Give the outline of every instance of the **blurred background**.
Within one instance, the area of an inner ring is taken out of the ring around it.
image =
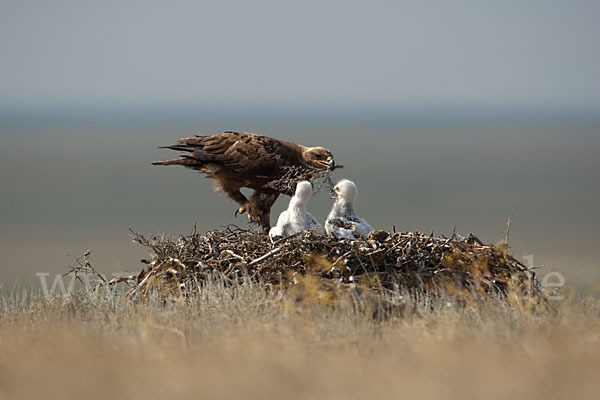
[[[63,273],[78,255],[91,248],[93,265],[104,272],[138,271],[146,250],[130,241],[128,227],[140,232],[189,233],[195,224],[201,232],[231,223],[247,228],[245,217],[234,219],[235,204],[212,191],[212,182],[185,168],[151,166],[150,161],[175,157],[176,153],[156,147],[171,144],[180,137],[234,130],[249,131],[333,150],[337,163],[346,166],[335,175],[355,180],[360,190],[356,210],[376,228],[450,235],[473,232],[486,242],[501,241],[507,218],[512,215],[511,250],[517,258],[533,255],[533,264],[564,272],[568,283],[583,289],[600,283],[600,256],[598,252],[600,144],[600,3],[592,1],[347,1],[65,1],[0,1],[0,285],[34,282],[36,272]],[[332,204],[325,191],[312,200],[310,210],[322,221]],[[272,220],[288,203],[282,197],[273,209]]]

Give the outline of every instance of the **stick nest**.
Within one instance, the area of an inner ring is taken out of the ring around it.
[[[200,234],[195,231],[191,235],[177,237],[161,236],[145,236],[132,231],[134,241],[150,248],[150,260],[141,260],[148,265],[132,280],[129,294],[134,297],[147,295],[153,288],[159,288],[162,293],[176,293],[183,294],[202,291],[202,284],[216,275],[221,276],[226,284],[240,283],[249,279],[285,290],[310,278],[324,287],[359,287],[377,291],[405,289],[453,295],[463,294],[507,297],[513,294],[541,297],[541,291],[533,271],[508,254],[506,245],[485,244],[472,234],[465,237],[454,235],[450,238],[427,235],[418,232],[396,233],[375,230],[365,239],[354,240],[334,238],[307,231],[274,242],[265,234],[230,226],[223,229]]]

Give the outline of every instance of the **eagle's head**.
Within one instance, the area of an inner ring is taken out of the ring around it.
[[[354,182],[347,179],[342,179],[337,183],[333,189],[336,195],[331,198],[344,203],[352,205],[358,196],[358,191],[357,187]]]
[[[336,166],[331,151],[325,148],[321,147],[308,147],[302,154],[304,161],[310,165],[318,168],[322,168],[331,169]]]
[[[311,198],[313,193],[313,189],[312,184],[308,181],[301,181],[297,183],[297,184],[294,196],[296,200],[299,205],[305,206]]]

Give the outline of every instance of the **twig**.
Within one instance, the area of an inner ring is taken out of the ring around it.
[[[337,260],[333,262],[331,266],[332,269],[343,259],[351,253],[352,253],[353,250],[350,250],[348,251],[336,259]]]
[[[227,249],[224,251],[236,258],[244,262],[245,262],[245,259],[241,256],[240,256],[232,251],[228,249]]]
[[[504,242],[508,243],[509,235],[510,230],[512,222],[512,215],[508,217],[508,218],[505,230],[504,238]]]
[[[279,252],[282,248],[283,247],[279,247],[270,251],[264,255],[252,261],[247,265],[250,266],[251,266],[256,264],[270,257]]]

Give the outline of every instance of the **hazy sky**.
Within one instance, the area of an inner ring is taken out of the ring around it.
[[[368,105],[467,107],[476,105],[510,107],[532,106],[600,108],[600,1],[503,0],[443,1],[249,1],[83,1],[12,1],[0,0],[0,107],[64,105],[135,107],[154,105],[187,106],[272,105]]]

